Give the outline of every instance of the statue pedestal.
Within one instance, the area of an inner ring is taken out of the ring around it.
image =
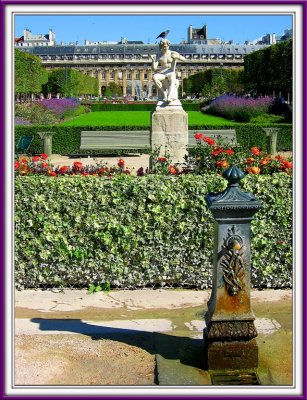
[[[153,151],[158,148],[160,149],[159,156],[169,156],[172,163],[185,163],[185,156],[187,152],[188,138],[188,115],[183,109],[179,100],[176,100],[170,103],[159,101],[155,111],[151,113],[151,123],[150,142]]]

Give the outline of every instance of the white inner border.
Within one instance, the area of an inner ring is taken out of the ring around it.
[[[228,396],[233,395],[242,396],[269,395],[273,396],[298,395],[302,394],[303,387],[302,366],[302,334],[303,330],[302,311],[302,229],[302,211],[303,207],[302,196],[302,172],[303,124],[303,107],[302,103],[303,95],[302,83],[303,77],[302,57],[303,49],[303,11],[300,5],[252,5],[246,4],[240,5],[117,5],[23,5],[5,5],[5,104],[5,130],[6,138],[5,151],[7,168],[5,176],[6,182],[5,207],[6,213],[6,257],[5,286],[11,290],[6,290],[6,324],[5,328],[6,346],[5,363],[6,367],[5,384],[5,394],[11,396],[25,395],[30,396],[49,395],[104,396],[126,395],[138,396],[151,395],[160,396],[164,395],[189,396]],[[293,73],[294,83],[294,114],[295,120],[293,125],[294,139],[294,228],[294,260],[293,264],[294,284],[294,309],[295,315],[294,322],[294,382],[293,386],[247,387],[236,388],[230,387],[188,387],[184,386],[168,387],[164,386],[150,387],[144,386],[140,387],[82,386],[13,386],[13,377],[14,363],[13,356],[14,314],[13,257],[13,207],[14,201],[13,190],[14,136],[13,115],[14,105],[13,86],[14,14],[31,15],[38,13],[45,14],[117,14],[152,14],[161,15],[170,14],[174,15],[211,14],[292,14],[293,18],[294,56],[294,69]]]

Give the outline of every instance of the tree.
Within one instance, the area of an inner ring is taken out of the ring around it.
[[[44,85],[43,90],[44,94],[50,93],[54,96],[60,94],[61,96],[70,97],[82,95],[98,95],[98,82],[97,78],[91,77],[79,72],[72,69],[64,68],[66,69],[55,69],[49,73],[48,81],[46,85]]]
[[[215,68],[213,69],[207,69],[199,73],[193,75],[184,81],[184,87],[186,94],[201,94],[205,97],[209,99],[217,97],[226,92],[237,93],[243,91],[242,69],[233,70],[225,68]]]
[[[26,100],[34,94],[38,94],[42,92],[42,85],[47,82],[48,76],[47,72],[43,67],[40,58],[32,55],[26,52],[23,52],[15,48],[14,66],[15,78],[15,95],[19,97],[19,98],[24,97]]]
[[[108,86],[106,87],[105,94],[106,97],[122,96],[122,89],[120,85],[119,85],[114,82],[110,82]]]

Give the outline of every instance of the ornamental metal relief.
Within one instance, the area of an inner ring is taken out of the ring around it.
[[[229,341],[246,339],[250,340],[257,337],[257,331],[254,325],[253,321],[215,321],[210,324],[208,331],[208,338],[215,341],[220,340],[224,340]]]
[[[226,289],[229,295],[234,296],[243,288],[243,280],[245,273],[245,256],[244,243],[242,238],[234,225],[228,231],[228,235],[224,240],[226,252],[222,256],[219,261],[221,267],[223,271],[223,279],[225,283]]]

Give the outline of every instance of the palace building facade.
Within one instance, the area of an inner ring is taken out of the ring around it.
[[[124,37],[118,42],[93,42],[85,41],[86,45],[72,44],[67,45],[47,44],[40,45],[39,42],[28,42],[19,38],[15,40],[15,44],[20,50],[28,52],[39,57],[47,70],[62,68],[66,69],[71,68],[98,79],[99,85],[99,95],[103,95],[106,87],[112,82],[122,87],[123,96],[151,97],[156,95],[156,89],[152,81],[153,71],[149,54],[159,54],[159,44],[145,44],[140,41],[127,41]],[[265,44],[235,44],[231,42],[223,42],[218,39],[207,39],[207,26],[198,29],[190,26],[188,30],[188,41],[178,44],[172,44],[170,48],[185,57],[186,62],[179,62],[177,66],[178,78],[181,84],[183,79],[208,68],[238,68],[243,66],[245,55],[269,46]],[[55,44],[55,35],[49,31],[49,35]]]

